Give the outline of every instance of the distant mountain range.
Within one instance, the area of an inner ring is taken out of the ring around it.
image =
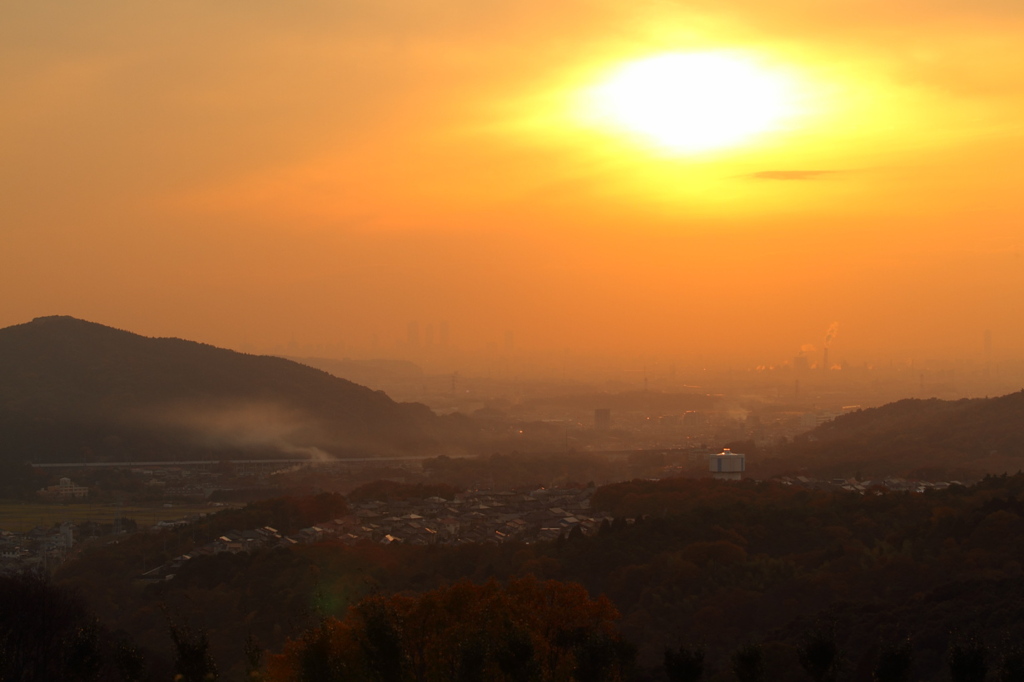
[[[853,475],[858,471],[866,475],[940,474],[942,469],[949,473],[1013,473],[1024,468],[1024,391],[999,397],[950,401],[909,399],[841,416],[818,427],[785,449],[784,456],[796,460],[812,469],[828,471],[836,475]]]
[[[8,461],[140,461],[146,460],[269,457],[330,457],[427,454],[449,451],[472,438],[472,427],[467,417],[440,418],[423,404],[397,403],[384,394],[284,358],[249,355],[176,338],[150,338],[70,317],[42,317],[25,324],[0,329],[0,459]]]

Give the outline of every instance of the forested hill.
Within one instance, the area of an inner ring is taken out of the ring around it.
[[[393,402],[388,396],[307,366],[277,357],[249,355],[181,339],[146,337],[70,317],[46,317],[0,330],[0,458],[19,461],[135,460],[181,458],[344,456],[428,452],[461,439],[466,423],[437,418],[425,405]]]
[[[953,401],[908,399],[874,408],[843,415],[818,427],[786,449],[785,456],[819,464],[834,462],[836,475],[853,474],[855,468],[867,476],[892,474],[903,475],[922,469],[968,470],[983,473],[1024,469],[1024,391],[999,397]]]

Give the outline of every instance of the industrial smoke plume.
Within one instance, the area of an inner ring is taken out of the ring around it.
[[[824,345],[825,349],[828,349],[835,338],[838,332],[839,322],[833,322],[827,329],[824,341]]]

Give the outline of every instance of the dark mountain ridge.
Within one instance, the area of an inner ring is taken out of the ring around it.
[[[0,458],[41,461],[289,456],[351,456],[381,454],[431,453],[456,440],[462,424],[436,417],[424,404],[396,403],[383,393],[282,358],[250,355],[177,338],[151,338],[66,316],[54,316],[0,330]]]
[[[936,399],[908,399],[840,416],[818,427],[783,450],[784,457],[805,459],[810,467],[829,469],[836,475],[851,475],[854,470],[873,476],[894,474],[905,475],[921,469],[953,469],[974,470],[977,474],[1024,470],[1024,391],[997,397],[948,401]]]

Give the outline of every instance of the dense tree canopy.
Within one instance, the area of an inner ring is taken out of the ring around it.
[[[283,682],[314,680],[378,680],[382,682],[522,681],[611,682],[622,680],[632,661],[633,652],[613,627],[618,614],[607,598],[592,599],[581,585],[525,578],[502,585],[493,580],[480,586],[464,581],[417,596],[371,596],[357,603],[343,620],[327,619],[285,646],[284,652],[270,661],[271,679]]]
[[[835,624],[834,639],[814,650],[842,652],[843,674],[860,679],[949,680],[950,630],[972,628],[988,642],[1024,641],[1024,475],[991,477],[972,487],[957,486],[925,493],[818,491],[771,483],[686,480],[636,481],[598,489],[591,498],[596,511],[602,505],[617,516],[594,536],[573,535],[555,543],[466,544],[455,547],[324,543],[235,555],[225,554],[191,560],[171,580],[143,588],[129,585],[142,563],[180,539],[176,534],[140,534],[117,545],[94,549],[59,570],[61,582],[79,587],[106,624],[132,632],[147,648],[167,650],[167,627],[159,604],[174,605],[210,633],[210,649],[227,676],[242,673],[242,642],[252,633],[273,652],[327,616],[345,620],[350,607],[367,597],[430,592],[467,579],[479,584],[514,581],[527,576],[580,583],[590,595],[605,595],[623,616],[617,626],[623,637],[638,646],[637,665],[655,680],[665,679],[665,650],[686,642],[704,644],[704,681],[731,680],[731,657],[741,642],[759,642],[767,677],[777,682],[807,680],[800,658],[801,647],[812,670],[828,672],[830,666],[813,664],[807,635],[824,614]],[[310,515],[332,510],[336,497],[288,501],[262,502],[224,516],[234,526],[311,522]],[[1001,644],[990,650],[990,672],[1017,665]],[[211,519],[207,534],[228,521]],[[334,626],[321,631],[325,642]],[[886,642],[904,642],[896,651]]]

